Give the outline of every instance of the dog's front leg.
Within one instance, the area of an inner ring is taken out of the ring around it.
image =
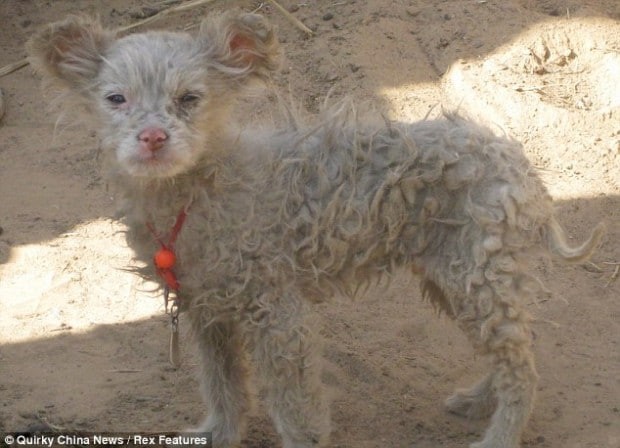
[[[249,373],[243,343],[236,324],[229,322],[217,322],[209,325],[205,328],[197,328],[199,324],[195,324],[195,329],[202,366],[201,379],[202,392],[207,408],[208,416],[204,422],[197,430],[201,432],[212,432],[213,446],[217,448],[232,447],[239,445],[244,429],[246,416],[250,407],[250,395],[247,385]]]
[[[321,373],[321,345],[310,316],[308,305],[299,298],[287,294],[274,300],[268,310],[264,310],[260,320],[252,323],[253,353],[258,373],[264,383],[267,409],[282,440],[284,448],[305,448],[323,446],[329,434],[329,413],[322,394]]]

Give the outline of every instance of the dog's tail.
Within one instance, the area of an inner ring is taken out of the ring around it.
[[[605,226],[602,222],[596,226],[587,240],[577,247],[571,247],[566,240],[566,234],[564,230],[554,217],[546,224],[546,240],[551,253],[561,258],[566,261],[576,263],[587,260],[599,246],[601,240],[605,233]]]

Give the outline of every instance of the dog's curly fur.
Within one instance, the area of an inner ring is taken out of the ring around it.
[[[202,388],[209,415],[200,430],[212,431],[215,447],[239,444],[250,399],[247,384],[250,358],[265,382],[268,408],[285,447],[308,447],[324,444],[330,422],[320,386],[320,347],[309,306],[339,293],[354,295],[372,280],[404,267],[421,276],[423,294],[459,324],[477,348],[492,358],[494,370],[469,390],[458,391],[446,401],[450,411],[473,418],[495,413],[483,440],[471,446],[479,448],[516,448],[532,406],[537,378],[523,298],[537,294],[538,282],[524,270],[523,258],[540,251],[573,262],[590,256],[603,233],[600,226],[580,248],[570,248],[553,214],[551,198],[518,144],[453,115],[411,124],[391,123],[362,116],[346,101],[327,110],[310,125],[291,120],[276,129],[237,128],[229,114],[234,95],[253,79],[263,77],[274,68],[277,49],[274,33],[260,16],[227,14],[206,20],[196,38],[182,33],[146,33],[119,38],[89,18],[73,17],[40,31],[28,44],[33,63],[70,108],[86,107],[99,121],[104,151],[109,161],[109,180],[118,192],[121,211],[129,227],[129,241],[139,257],[149,261],[156,245],[146,223],[163,232],[171,228],[180,209],[188,209],[188,217],[176,244],[178,274],[202,360]],[[167,137],[162,147],[150,147],[137,136],[153,125]]]

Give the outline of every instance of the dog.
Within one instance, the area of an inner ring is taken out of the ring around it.
[[[205,19],[196,35],[158,31],[120,37],[91,18],[76,15],[43,28],[27,44],[31,62],[66,109],[88,113],[97,122],[109,183],[115,189],[121,213],[128,226],[128,240],[139,259],[150,262],[158,247],[155,263],[164,285],[177,292],[190,320],[201,361],[201,388],[209,415],[198,430],[211,432],[216,448],[239,445],[252,399],[248,386],[251,371],[264,380],[266,407],[285,448],[324,446],[329,434],[329,411],[321,390],[320,341],[314,329],[312,304],[339,294],[355,295],[371,281],[401,269],[420,277],[422,295],[458,323],[475,347],[493,361],[493,370],[468,390],[459,390],[445,402],[449,411],[471,418],[493,416],[484,437],[472,448],[517,448],[532,408],[537,380],[526,302],[540,292],[539,281],[525,269],[524,259],[540,253],[575,263],[591,256],[605,231],[600,224],[580,247],[568,246],[564,230],[554,217],[551,197],[518,143],[452,114],[407,124],[366,117],[349,102],[341,102],[305,123],[292,117],[270,127],[238,126],[232,113],[235,102],[256,81],[265,80],[277,67],[279,49],[274,31],[260,15],[229,12]]]

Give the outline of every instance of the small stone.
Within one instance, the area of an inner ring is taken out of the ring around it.
[[[328,21],[332,19],[333,19],[334,16],[330,11],[322,16],[322,18],[324,21]]]
[[[445,48],[449,46],[450,42],[449,40],[443,37],[442,36],[439,40],[439,44],[438,42],[437,47],[438,49],[442,49]]]
[[[417,17],[420,13],[421,11],[417,9],[409,8],[407,8],[406,11],[407,14],[412,17]]]
[[[338,80],[340,78],[337,72],[333,71],[332,72],[326,73],[324,77],[324,80],[328,82],[334,82]]]
[[[140,11],[134,12],[133,12],[129,14],[132,19],[138,19],[140,20],[148,18],[153,16],[160,12],[160,9],[146,6],[147,7],[143,7]]]

